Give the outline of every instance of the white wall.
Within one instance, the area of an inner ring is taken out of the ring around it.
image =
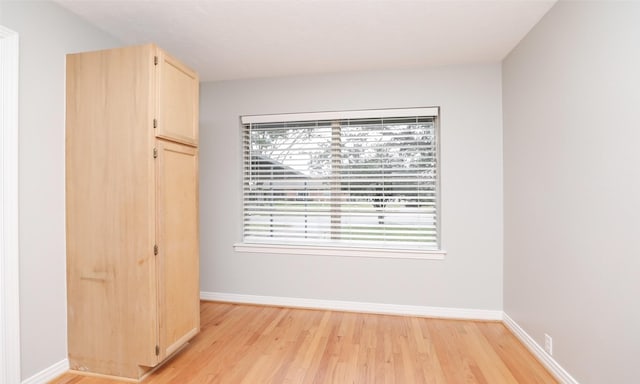
[[[444,307],[502,310],[502,164],[501,73],[499,64],[419,70],[326,75],[205,83],[201,87],[201,287],[204,292],[213,292]],[[448,252],[445,261],[425,260],[404,260],[236,253],[231,246],[241,240],[241,149],[239,115],[354,109],[409,107],[416,106],[441,106],[442,220],[443,245]]]
[[[20,256],[21,356],[23,380],[67,358],[66,321],[64,165],[65,53],[116,46],[116,40],[88,25],[75,16],[52,3],[25,1],[20,2],[2,1],[0,5],[0,23],[20,33],[20,58],[19,101],[20,105],[19,148]]]
[[[505,232],[505,311],[543,346],[543,333],[549,333],[554,339],[554,358],[582,384],[638,382],[636,370],[640,349],[640,103],[640,2],[566,2],[562,1],[554,7],[507,58],[503,64]]]

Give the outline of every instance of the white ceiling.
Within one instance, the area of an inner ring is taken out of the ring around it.
[[[335,72],[411,68],[501,61],[553,5],[555,0],[501,0],[497,1],[475,0],[410,1],[398,0],[262,0],[154,1],[54,0],[61,5],[128,44],[154,42],[197,70],[204,81]]]

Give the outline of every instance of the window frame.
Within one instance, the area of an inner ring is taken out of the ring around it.
[[[442,227],[442,206],[441,183],[442,176],[440,160],[441,156],[440,144],[441,140],[440,128],[441,118],[439,107],[420,107],[413,108],[377,109],[298,113],[255,115],[248,115],[240,116],[240,130],[241,140],[243,140],[245,125],[253,123],[282,123],[287,122],[333,120],[394,118],[417,117],[434,117],[435,121],[436,175],[435,197],[437,248],[431,249],[384,247],[354,245],[342,244],[310,245],[244,242],[244,225],[241,224],[242,241],[233,245],[235,252],[249,253],[288,254],[322,256],[355,257],[409,259],[444,260],[446,253],[443,246]],[[244,146],[241,152],[242,160],[242,174],[241,181],[244,185],[245,176],[244,171]],[[242,222],[244,222],[245,208],[243,199],[241,212]],[[243,185],[242,190],[243,197],[245,192]]]

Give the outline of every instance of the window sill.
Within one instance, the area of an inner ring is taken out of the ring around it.
[[[400,249],[370,248],[317,246],[296,246],[265,244],[235,243],[234,248],[235,252],[252,253],[290,254],[303,255],[315,255],[326,256],[349,257],[383,258],[404,259],[444,260],[446,253],[444,250],[422,250]]]

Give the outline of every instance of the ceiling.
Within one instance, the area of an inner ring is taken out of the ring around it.
[[[226,0],[190,1],[186,0],[154,1],[55,0],[59,4],[123,41],[127,45],[154,42],[198,71],[202,81],[208,81],[323,73],[410,68],[478,63],[493,63],[501,61],[553,5],[556,0],[440,0],[406,1],[402,0]]]

